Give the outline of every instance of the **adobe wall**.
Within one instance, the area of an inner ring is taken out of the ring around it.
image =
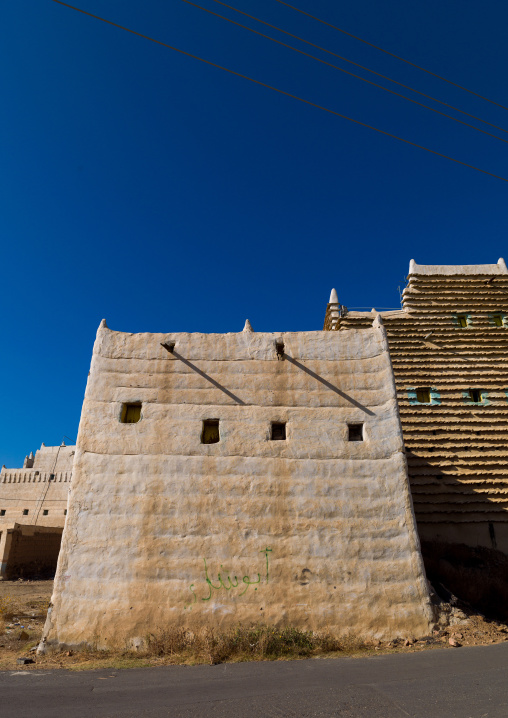
[[[75,452],[75,446],[68,446],[64,445],[56,446],[47,446],[43,443],[40,449],[36,451],[33,461],[33,468],[42,471],[53,472],[58,473],[72,470],[72,466]]]
[[[430,632],[432,615],[413,517],[393,376],[383,326],[342,332],[199,334],[130,334],[111,331],[102,323],[97,335],[80,423],[73,473],[73,491],[44,638],[45,647],[98,642],[98,646],[140,644],[148,632],[172,625],[196,629],[210,624],[218,628],[261,622],[366,636],[421,635]],[[201,444],[204,419],[220,419],[220,443]],[[142,402],[142,419],[137,423],[121,424],[122,403]],[[270,423],[286,421],[286,441],[270,441]],[[364,423],[364,442],[348,442],[348,423]],[[277,338],[284,340],[284,359],[278,360],[274,343]],[[176,342],[173,354],[160,345],[165,341]]]
[[[380,313],[386,328],[397,388],[399,406],[407,454],[412,496],[421,539],[488,547],[508,553],[508,474],[506,440],[508,425],[508,272],[503,259],[496,264],[472,265],[418,265],[411,259],[407,286],[403,293],[403,310]],[[335,293],[326,309],[325,328],[339,330],[339,334],[369,326],[376,312],[344,312]],[[432,403],[419,403],[416,396],[418,386],[432,389]],[[482,391],[483,401],[474,404],[468,396],[469,388]],[[466,327],[460,327],[458,316],[467,317]],[[495,325],[494,317],[498,317],[500,326]]]
[[[3,466],[0,472],[0,530],[5,526],[12,526],[14,522],[27,525],[50,526],[64,528],[75,448],[74,446],[45,447],[44,443],[34,456],[25,458],[25,464],[31,465],[31,468],[10,469]]]
[[[22,525],[16,523],[9,527],[2,525],[0,532],[0,574],[3,579],[30,578],[52,578],[55,574],[63,529],[56,527],[46,527]]]

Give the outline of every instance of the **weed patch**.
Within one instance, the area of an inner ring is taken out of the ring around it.
[[[4,621],[11,617],[15,610],[14,601],[10,596],[0,595],[0,620]]]
[[[282,658],[308,657],[324,653],[345,652],[349,653],[368,649],[363,641],[349,637],[339,638],[298,629],[290,626],[281,628],[264,625],[245,627],[241,626],[227,631],[219,631],[209,628],[197,633],[177,628],[169,628],[150,634],[147,638],[146,656],[172,658],[180,662],[191,657],[197,662],[204,662],[215,664],[227,661],[256,660],[272,660]]]

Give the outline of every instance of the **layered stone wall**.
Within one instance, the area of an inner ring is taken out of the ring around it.
[[[376,326],[340,334],[331,332],[206,334],[126,334],[99,327],[82,413],[73,472],[73,489],[44,642],[45,646],[97,643],[102,646],[142,641],[148,632],[170,626],[223,627],[260,622],[368,636],[428,633],[432,617],[413,516],[393,378],[384,328],[377,321]],[[202,444],[204,420],[219,420],[219,442]],[[349,441],[349,424],[363,425],[363,441]],[[271,423],[285,424],[286,439],[273,440]],[[126,405],[141,406],[139,422],[122,424],[122,418],[135,416]]]
[[[508,273],[503,259],[496,264],[446,266],[418,265],[412,259],[401,311],[381,312],[386,328],[395,377],[400,413],[408,459],[410,483],[420,536],[429,540],[479,545],[508,552],[508,452],[506,445],[508,420]],[[325,329],[338,329],[340,334],[369,325],[375,312],[348,312],[339,318],[334,304],[330,302],[325,321]],[[418,388],[430,389],[430,404],[418,401]],[[471,396],[471,389],[481,393]]]

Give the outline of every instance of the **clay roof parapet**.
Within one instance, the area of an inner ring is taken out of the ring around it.
[[[485,275],[508,274],[508,270],[504,259],[500,258],[496,264],[459,265],[421,265],[416,263],[414,259],[410,259],[409,270],[409,275],[442,275],[446,276],[453,275]]]

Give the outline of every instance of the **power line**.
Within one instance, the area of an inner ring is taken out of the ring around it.
[[[212,1],[280,32],[317,49],[340,59],[350,64],[404,88],[442,105],[501,131],[508,133],[507,129],[498,126],[452,105],[427,94],[360,64],[334,52],[287,31],[279,27],[267,22],[234,7],[220,0],[212,0]]]
[[[291,5],[283,0],[275,0],[278,2],[329,27],[364,43],[380,51],[404,62],[422,71],[454,86],[478,97],[503,109],[508,110],[508,107],[479,94],[420,66],[378,46],[319,18],[309,13]]]
[[[508,183],[508,179],[446,155],[437,151],[418,144],[345,115],[336,111],[290,93],[208,60],[153,38],[66,3],[61,0],[51,0],[56,3],[108,24],[182,54],[246,80],[258,85],[274,91],[303,103],[367,128],[407,144],[424,150],[435,155],[501,180]]]
[[[438,110],[401,94],[331,63],[258,31],[199,5],[189,0],[181,0],[185,3],[253,33],[319,62],[368,84],[429,110],[463,125],[474,130],[482,133],[508,144],[508,140],[502,138],[498,136]]]
[[[17,501],[26,503],[27,502],[37,502],[40,500],[39,499],[10,497],[0,497],[0,501]],[[63,502],[67,503],[67,499],[54,499],[52,498],[47,501],[50,502]]]

